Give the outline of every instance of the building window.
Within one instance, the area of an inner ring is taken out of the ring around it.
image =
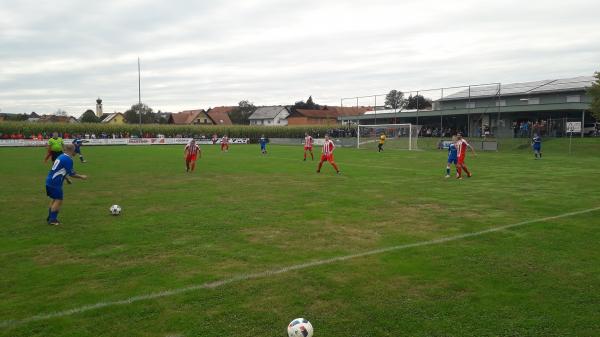
[[[495,102],[495,106],[506,106],[506,100],[498,100]]]
[[[469,109],[475,108],[475,102],[467,102],[466,104],[466,108]]]
[[[566,97],[567,104],[568,103],[580,103],[581,101],[581,96],[579,95],[570,95]]]
[[[529,98],[527,101],[529,105],[533,105],[540,104],[540,99],[538,98]]]

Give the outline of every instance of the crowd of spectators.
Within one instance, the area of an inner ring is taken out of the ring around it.
[[[424,125],[419,132],[419,137],[451,137],[457,133],[461,133],[466,136],[468,136],[464,130],[460,128],[452,128],[448,127],[446,128],[442,128],[434,126],[430,126]]]

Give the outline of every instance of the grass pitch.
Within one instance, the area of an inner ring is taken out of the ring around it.
[[[83,307],[197,285],[387,247],[433,240],[600,206],[600,141],[593,140],[577,141],[573,156],[566,152],[566,141],[555,140],[544,143],[544,159],[535,161],[525,145],[515,144],[499,153],[481,153],[466,160],[475,177],[460,181],[444,178],[446,151],[375,151],[336,149],[336,160],[343,172],[338,177],[327,163],[319,176],[315,172],[317,162],[302,162],[302,147],[270,146],[268,156],[261,156],[258,145],[233,145],[229,153],[221,153],[216,146],[205,146],[195,174],[185,174],[182,146],[125,147],[83,147],[88,164],[75,163],[77,172],[90,175],[88,180],[65,186],[65,203],[59,218],[63,223],[58,229],[45,225],[47,206],[43,183],[49,166],[42,163],[44,149],[22,148],[1,149],[0,183],[2,211],[0,231],[0,336],[284,336],[287,323],[295,317],[307,317],[315,328],[315,336],[600,336],[600,211],[532,223],[502,231],[439,244],[405,249],[245,280],[240,280],[215,287],[77,312]],[[123,215],[113,218],[107,211],[112,203],[123,206]],[[36,317],[72,309],[76,310],[51,317]]]

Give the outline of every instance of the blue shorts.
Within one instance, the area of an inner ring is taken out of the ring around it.
[[[79,148],[75,148],[75,153],[77,154],[81,154],[81,149]]]
[[[457,161],[457,157],[450,157],[447,162],[448,164],[452,164],[457,165],[458,159]]]
[[[540,151],[541,150],[541,146],[538,146],[534,145],[533,148],[534,151]]]
[[[46,192],[48,197],[55,200],[63,200],[63,192],[62,188],[55,187],[46,185]]]
[[[261,145],[261,150],[265,150],[266,148],[266,144],[261,144],[260,147]]]

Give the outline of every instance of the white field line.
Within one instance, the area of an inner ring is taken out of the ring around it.
[[[319,260],[289,266],[257,273],[239,275],[231,278],[173,289],[130,297],[122,300],[101,302],[61,311],[35,315],[26,318],[0,321],[0,327],[5,328],[18,326],[33,322],[40,321],[69,316],[89,311],[113,306],[128,305],[137,302],[173,296],[202,289],[213,289],[233,283],[263,278],[267,278],[290,272],[349,260],[374,255],[416,247],[426,246],[440,244],[483,235],[530,224],[559,219],[588,213],[600,210],[600,207],[593,208],[565,213],[558,215],[535,219],[512,224],[494,227],[484,230],[413,243],[394,246],[372,250],[354,254]]]

